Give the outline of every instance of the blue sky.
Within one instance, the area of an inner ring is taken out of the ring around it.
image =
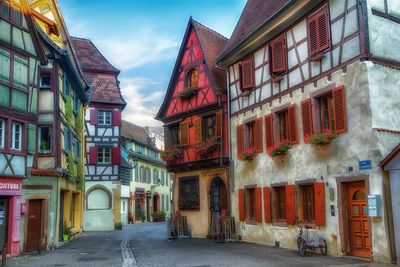
[[[111,63],[121,70],[120,79],[122,92],[128,104],[123,115],[124,119],[145,126],[158,126],[162,124],[153,119],[162,101],[183,36],[190,15],[199,22],[228,37],[230,36],[240,16],[246,0],[151,0],[112,0],[59,0],[60,7],[67,25],[70,35],[91,39]]]

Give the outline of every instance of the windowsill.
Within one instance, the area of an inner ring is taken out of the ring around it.
[[[288,227],[288,224],[284,221],[275,221],[277,222],[273,222],[272,225],[272,226],[283,227]]]

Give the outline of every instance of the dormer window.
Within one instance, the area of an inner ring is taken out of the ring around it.
[[[198,86],[198,71],[197,69],[193,69],[188,73],[187,80],[187,88],[197,88]]]

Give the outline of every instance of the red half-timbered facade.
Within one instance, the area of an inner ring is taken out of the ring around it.
[[[175,174],[175,210],[188,217],[188,221],[194,236],[206,236],[209,232],[209,227],[212,221],[224,214],[228,214],[228,153],[228,128],[226,82],[224,71],[216,68],[215,58],[227,43],[227,39],[214,31],[197,22],[191,18],[188,24],[165,98],[156,118],[164,123],[165,145],[166,149],[163,154],[163,158],[167,161],[167,169]],[[210,208],[209,194],[214,197]]]

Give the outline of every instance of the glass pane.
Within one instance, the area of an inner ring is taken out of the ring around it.
[[[351,207],[353,208],[353,215],[359,215],[359,208],[360,207],[356,206]]]
[[[365,193],[361,190],[357,190],[353,195],[353,200],[363,200],[367,199],[365,197]]]

